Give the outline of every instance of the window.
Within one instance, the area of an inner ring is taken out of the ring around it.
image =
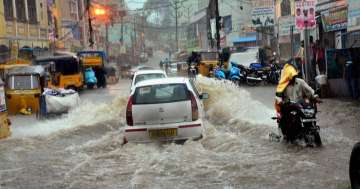
[[[8,87],[9,85],[11,89],[20,90],[34,89],[39,88],[39,81],[37,76],[33,75],[14,75],[9,79],[8,80]]]
[[[160,85],[147,86],[141,87],[136,89],[134,96],[134,104],[149,104],[168,103],[186,101],[190,100],[190,96],[187,88],[185,84],[162,84]]]
[[[141,81],[152,79],[165,78],[165,75],[163,74],[141,74],[143,75],[138,75],[135,79],[135,83],[133,84],[136,84]]]
[[[218,58],[218,53],[214,52],[204,52],[202,53],[201,54],[201,59],[206,61],[209,60],[217,60]]]
[[[27,0],[28,4],[29,23],[32,24],[36,24],[37,22],[37,16],[36,1],[34,0]]]
[[[15,2],[16,6],[17,20],[20,22],[26,22],[27,20],[26,21],[25,1],[23,0],[15,0],[16,4]]]
[[[4,9],[5,19],[7,21],[12,21],[14,17],[13,13],[13,9],[12,0],[3,0],[4,5]]]

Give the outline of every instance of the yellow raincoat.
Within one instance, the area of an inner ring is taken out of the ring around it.
[[[283,68],[281,75],[281,77],[276,89],[276,93],[280,93],[284,92],[284,91],[290,82],[294,77],[298,75],[298,72],[294,66],[290,64],[285,64],[285,66]]]
[[[298,73],[297,69],[292,65],[290,64],[285,64],[282,71],[280,80],[276,88],[276,94],[280,94],[284,92],[286,88],[289,84],[292,79],[299,74]],[[280,104],[281,100],[277,98],[280,98],[281,97],[277,97],[275,101],[275,108],[277,112],[280,112]]]

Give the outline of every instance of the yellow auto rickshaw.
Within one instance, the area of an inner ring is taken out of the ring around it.
[[[199,59],[200,59],[198,67],[199,74],[200,74],[207,77],[212,77],[212,74],[211,74],[213,70],[219,63],[219,52],[215,51],[201,51],[196,53],[200,54],[199,55]]]
[[[46,83],[46,76],[44,68],[41,66],[24,66],[22,67],[17,67],[9,69],[6,74],[6,79],[5,92],[7,105],[9,114],[16,114],[20,113],[25,115],[29,115],[33,113],[38,113],[40,109],[40,97],[42,93]]]
[[[8,118],[7,110],[6,105],[5,95],[4,84],[2,80],[0,80],[0,139],[3,139],[9,137],[11,134],[10,127],[11,123],[9,119]]]
[[[74,55],[66,54],[61,54],[63,55],[51,56],[49,57],[36,59],[34,62],[35,65],[40,65],[44,67],[50,75],[50,77],[47,84],[49,88],[55,88],[72,89],[77,90],[82,88],[84,83],[83,76],[81,61]]]

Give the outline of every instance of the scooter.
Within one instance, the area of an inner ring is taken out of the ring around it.
[[[87,87],[87,88],[91,89],[95,88],[94,87],[97,83],[97,79],[95,75],[95,73],[92,68],[87,68],[85,71],[85,83]]]

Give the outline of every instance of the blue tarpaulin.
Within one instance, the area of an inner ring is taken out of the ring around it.
[[[255,42],[256,40],[256,36],[249,36],[247,37],[237,37],[233,39],[233,43],[238,43],[251,42]]]

